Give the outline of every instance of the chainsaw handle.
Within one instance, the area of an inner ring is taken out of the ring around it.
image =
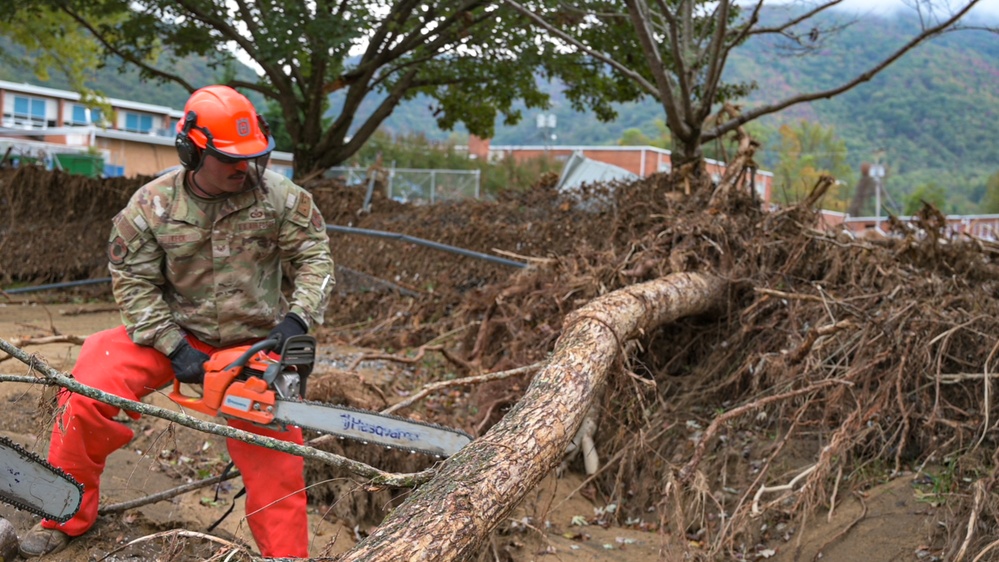
[[[251,346],[241,355],[229,365],[226,368],[227,370],[236,367],[244,367],[251,357],[253,357],[258,352],[266,350],[273,350],[277,345],[278,339],[274,338],[262,340]]]

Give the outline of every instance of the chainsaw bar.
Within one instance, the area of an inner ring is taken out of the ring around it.
[[[376,444],[386,448],[425,454],[440,458],[451,456],[472,440],[471,436],[463,431],[427,422],[418,421],[355,408],[308,401],[278,399],[275,404],[274,421],[369,444]]]
[[[0,500],[19,509],[62,523],[68,521],[79,510],[82,500],[83,486],[68,474],[7,438],[0,436]]]

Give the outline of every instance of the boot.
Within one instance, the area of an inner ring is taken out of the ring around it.
[[[20,555],[25,558],[39,557],[45,555],[52,554],[61,551],[69,544],[71,537],[58,530],[45,528],[39,523],[32,527],[20,542],[19,551]]]

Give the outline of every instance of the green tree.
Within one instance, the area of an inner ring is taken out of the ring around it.
[[[550,98],[538,88],[537,76],[573,84],[569,98],[579,107],[588,107],[604,118],[611,117],[610,101],[631,94],[630,86],[601,71],[603,66],[576,54],[559,54],[560,42],[537,34],[523,17],[490,0],[469,0],[459,3],[425,3],[406,0],[319,2],[289,0],[12,0],[20,11],[40,4],[63,10],[98,39],[110,61],[116,58],[141,69],[143,78],[174,82],[192,91],[205,84],[189,84],[172,64],[187,55],[207,56],[213,68],[231,64],[235,53],[259,70],[259,81],[231,79],[227,84],[247,92],[256,92],[277,104],[294,155],[296,176],[301,177],[343,162],[359,150],[400,102],[422,96],[429,102],[438,126],[448,131],[461,121],[472,134],[490,138],[498,115],[511,124],[522,117],[512,102],[520,99],[527,108],[546,107]]]
[[[74,90],[81,94],[81,102],[95,108],[100,107],[106,116],[111,116],[111,107],[100,93],[86,86],[87,75],[95,70],[100,62],[101,49],[94,39],[74,22],[70,16],[56,9],[33,3],[29,3],[21,9],[0,9],[0,34],[24,49],[24,53],[16,53],[0,48],[0,57],[5,63],[34,75],[40,80],[47,81],[53,71],[63,74]]]
[[[947,213],[947,193],[945,189],[934,183],[918,185],[905,199],[903,205],[903,214],[910,216],[916,213],[927,203],[931,204],[943,213]]]
[[[552,7],[542,2],[503,0],[548,33],[559,38],[575,49],[605,63],[613,75],[632,85],[641,96],[650,96],[660,102],[673,138],[673,169],[690,162],[696,163],[704,159],[703,146],[759,118],[799,104],[836,96],[868,80],[928,39],[957,28],[958,21],[980,0],[964,0],[948,11],[930,0],[913,0],[923,26],[902,44],[886,51],[882,58],[867,68],[846,78],[830,78],[813,91],[797,91],[784,99],[743,109],[732,104],[756,88],[753,82],[726,83],[721,78],[732,53],[752,37],[780,38],[784,47],[805,54],[817,52],[838,28],[822,28],[815,17],[839,4],[839,0],[824,0],[802,9],[784,10],[780,18],[763,18],[764,0],[744,5],[734,0],[676,0],[653,2],[642,0],[586,0]]]
[[[831,175],[840,181],[826,193],[823,207],[831,210],[844,211],[849,203],[849,195],[846,191],[846,181],[854,175],[847,162],[847,150],[844,142],[836,136],[834,129],[800,120],[796,125],[782,125],[779,130],[778,162],[774,172],[775,194],[781,202],[787,203],[799,201],[805,197],[815,185],[821,175]]]
[[[999,171],[988,178],[985,188],[985,192],[980,205],[982,212],[990,214],[999,213]]]
[[[652,146],[654,141],[650,138],[639,128],[630,128],[623,131],[619,139],[616,144],[620,146]]]

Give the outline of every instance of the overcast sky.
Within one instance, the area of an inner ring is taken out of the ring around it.
[[[911,10],[911,0],[866,0],[844,0],[842,5],[852,11],[864,13],[869,12],[889,12],[899,8]],[[980,0],[969,13],[968,18],[977,15],[999,21],[999,0]],[[964,5],[961,0],[950,0],[950,5]],[[937,3],[942,6],[947,5],[947,0]]]

